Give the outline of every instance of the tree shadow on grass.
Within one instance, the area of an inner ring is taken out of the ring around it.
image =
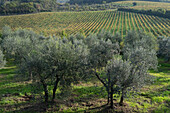
[[[0,106],[0,108],[5,108],[6,111],[4,112],[15,113],[32,113],[30,112],[34,113],[39,112],[37,113],[42,112],[46,112],[50,104],[48,104],[44,102],[38,101],[39,102],[33,101],[29,101],[25,102],[22,102],[17,104],[11,105],[4,105]]]
[[[131,109],[127,103],[122,104],[124,105],[122,106],[120,106],[118,102],[114,101],[114,103],[113,108],[110,108],[110,105],[106,104],[105,104],[101,106],[88,109],[88,112],[91,113],[89,112],[102,113],[129,113],[133,112],[132,107]]]
[[[50,105],[49,103],[41,102],[34,102],[36,103],[31,103],[21,104],[17,106],[21,108],[20,109],[12,111],[10,112],[19,113],[29,113],[33,112],[31,113],[47,112]],[[59,110],[59,107],[56,106],[56,110],[58,108]]]
[[[26,78],[22,77],[24,76],[18,75],[16,73],[16,68],[14,67],[10,67],[8,68],[0,69],[0,88],[2,85],[5,86],[7,84],[19,82],[23,82],[26,81]]]
[[[7,67],[0,69],[0,74],[5,74],[3,75],[10,74],[15,74],[16,70],[16,67],[14,66],[10,66],[12,67]]]
[[[109,108],[111,107],[107,104],[104,104],[104,105],[97,107],[95,107],[88,109],[87,113],[89,112],[90,113],[91,111],[95,111],[97,113],[109,113],[109,111],[116,112],[112,109]]]
[[[22,96],[18,95],[15,99],[14,94],[17,93],[23,93],[23,95],[26,91],[28,94],[31,90],[29,84],[24,84],[14,87],[9,87],[1,89],[0,88],[0,92],[2,91],[3,94],[8,94],[8,96],[6,97],[1,97],[7,99],[7,98],[11,98],[8,100],[13,101],[14,104],[6,103],[7,105],[0,105],[3,109],[7,109],[6,113],[7,112],[48,112],[46,111],[53,112],[63,111],[65,110],[61,107],[63,106],[67,109],[71,109],[72,111],[79,112],[86,112],[84,111],[85,109],[83,108],[89,109],[87,108],[95,107],[96,102],[101,103],[100,105],[102,105],[102,102],[104,100],[99,100],[97,95],[92,95],[91,93],[90,97],[88,94],[83,95],[83,92],[79,93],[79,95],[73,94],[76,92],[74,92],[69,96],[64,98],[60,97],[60,99],[56,99],[53,103],[51,102],[47,103],[49,104],[43,102],[43,99],[35,98],[35,100],[31,100],[27,101],[28,100],[23,100]],[[94,86],[95,87],[82,88],[77,91],[81,90],[86,91],[84,92],[89,93],[96,89],[100,90]],[[83,109],[78,109],[81,108]]]

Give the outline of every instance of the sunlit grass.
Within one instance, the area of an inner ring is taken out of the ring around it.
[[[127,99],[126,97],[124,102],[128,104],[130,109],[134,112],[145,112],[164,113],[162,112],[168,113],[169,111],[170,95],[170,64],[168,63],[164,63],[161,59],[160,62],[160,67],[158,67],[158,71],[155,71],[151,70],[150,72],[151,76],[155,76],[154,81],[152,84],[144,86],[137,94],[127,95]],[[18,79],[19,76],[16,75],[16,67],[11,65],[8,65],[8,66],[2,69],[0,69],[0,108],[1,106],[0,112],[5,112],[16,111],[21,109],[25,107],[24,105],[31,104],[33,104],[39,101],[43,101],[38,99],[40,94],[42,96],[43,92],[41,88],[39,88],[39,91],[33,92],[34,91],[36,86],[30,82],[26,80]],[[59,94],[61,93],[60,88],[58,89],[57,90],[57,100],[63,101],[58,105],[53,107],[56,109],[63,112],[84,112],[84,109],[85,110],[89,111],[89,108],[86,104],[93,104],[92,108],[93,107],[99,107],[107,103],[107,93],[105,89],[101,83],[97,80],[97,79],[86,82],[79,82],[81,83],[75,85],[74,83],[72,86],[72,92],[68,91],[69,95],[68,97],[63,97]],[[37,97],[37,100],[25,101],[21,101],[22,97],[26,92],[29,96],[33,93],[35,93]],[[114,102],[118,103],[120,99],[120,97],[118,94],[114,94]],[[52,86],[48,86],[49,90],[50,96],[52,95]],[[99,109],[93,109],[89,112],[95,112],[99,111]],[[11,105],[11,108],[6,107]],[[3,96],[5,95],[9,94],[8,95],[10,96]],[[19,94],[16,97],[15,94]],[[51,109],[53,108],[48,108]]]

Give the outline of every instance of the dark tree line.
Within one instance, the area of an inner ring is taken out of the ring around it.
[[[160,8],[155,10],[149,9],[151,10],[141,10],[137,9],[125,8],[118,8],[118,11],[132,12],[137,13],[145,14],[157,16],[166,18],[170,18],[170,11],[165,9]]]
[[[50,11],[54,10],[57,6],[58,5],[56,1],[54,0],[21,0],[23,1],[19,0],[1,0],[0,3],[0,15],[4,15],[19,14],[23,14],[32,13],[46,11]]]
[[[69,3],[72,4],[76,4],[74,3],[81,5],[90,4],[88,5],[93,4],[102,4],[104,2],[110,3],[111,2],[122,1],[124,0],[70,0]],[[167,0],[142,0],[145,1],[149,1],[162,2],[160,1],[166,2],[170,2]]]
[[[115,5],[111,3],[109,4],[104,3],[102,4],[83,5],[76,4],[72,4],[68,3],[62,4],[58,3],[54,0],[29,0],[21,1],[17,0],[9,1],[5,0],[0,2],[0,15],[5,15],[22,14],[35,13],[39,12],[43,12],[60,11],[96,11],[100,10],[115,9],[119,7],[125,7],[120,5]]]
[[[121,0],[70,0],[69,3],[72,4],[76,4],[74,3],[81,5],[90,4],[88,5],[93,4],[102,4],[106,2],[107,3],[119,1],[123,1]]]

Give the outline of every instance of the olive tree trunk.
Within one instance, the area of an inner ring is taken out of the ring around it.
[[[45,94],[44,96],[45,98],[45,102],[48,102],[48,97],[49,97],[47,85],[44,81],[45,80],[41,80],[41,82],[43,86]]]
[[[122,106],[123,105],[124,97],[124,89],[122,89],[122,95],[121,96],[119,105]]]
[[[110,108],[114,109],[113,108],[113,88],[111,87],[110,100]]]
[[[52,101],[54,101],[56,94],[55,96],[57,88],[57,87],[60,80],[58,77],[55,82],[53,90],[53,94]]]

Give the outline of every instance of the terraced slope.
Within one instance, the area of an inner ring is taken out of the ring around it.
[[[90,32],[94,33],[98,32],[104,29],[111,31],[114,34],[119,31],[123,38],[123,36],[125,36],[128,30],[138,30],[142,29],[147,32],[151,32],[156,36],[162,35],[165,36],[170,36],[170,19],[147,15],[134,13],[114,11],[113,10],[111,11],[98,11],[92,12],[94,11],[82,12],[60,12],[42,13],[25,15],[7,16],[0,17],[0,30],[1,30],[3,26],[8,25],[12,27],[14,29],[21,27],[22,28],[30,28],[37,32],[46,34],[47,35],[52,34],[56,34],[56,35],[64,31],[69,34],[73,34],[82,31],[84,31],[87,36]]]

